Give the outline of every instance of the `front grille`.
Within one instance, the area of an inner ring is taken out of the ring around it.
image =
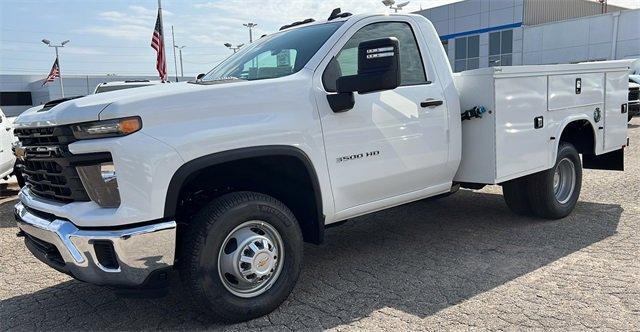
[[[629,91],[629,101],[635,101],[640,100],[640,89],[634,89]]]
[[[16,128],[14,132],[24,150],[24,160],[20,160],[20,169],[30,190],[34,195],[44,198],[66,203],[78,201],[90,201],[76,170],[76,166],[92,164],[111,160],[110,153],[101,153],[77,155],[71,154],[68,149],[68,145],[76,141],[69,126],[59,126],[55,127],[31,128]]]

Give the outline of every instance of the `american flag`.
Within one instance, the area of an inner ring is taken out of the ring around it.
[[[50,71],[50,72],[45,80],[42,85],[43,86],[45,86],[47,83],[54,82],[56,77],[60,77],[60,73],[59,66],[58,58],[56,58]]]
[[[167,70],[165,52],[163,31],[161,15],[161,9],[158,9],[158,14],[152,39],[151,43],[151,47],[157,52],[157,57],[156,68],[159,74],[160,79],[164,82],[167,80]]]

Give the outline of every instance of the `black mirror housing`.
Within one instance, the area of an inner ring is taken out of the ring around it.
[[[340,77],[337,81],[337,93],[357,92],[361,94],[394,89],[400,85],[401,79],[399,60],[400,56],[398,39],[391,37],[361,42],[358,49],[358,75]]]
[[[329,104],[331,108],[334,113],[340,113],[345,112],[353,108],[355,104],[355,101],[353,92],[347,92],[345,93],[340,93],[327,95],[327,99]]]
[[[201,73],[196,76],[196,81],[198,81],[202,80],[203,77],[204,79],[205,74],[203,73]]]

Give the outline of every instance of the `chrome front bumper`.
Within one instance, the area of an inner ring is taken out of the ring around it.
[[[15,213],[18,226],[26,238],[27,247],[36,257],[55,269],[67,273],[80,280],[95,284],[130,287],[140,286],[146,283],[152,274],[173,266],[176,243],[176,221],[169,221],[127,229],[111,230],[85,230],[79,229],[69,221],[60,219],[28,209],[21,202],[15,206]],[[112,249],[108,252],[116,255],[107,255],[110,259],[109,268],[103,265],[105,255],[102,248],[97,255],[97,243]]]

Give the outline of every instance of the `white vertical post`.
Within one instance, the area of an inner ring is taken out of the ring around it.
[[[183,67],[182,52],[182,48],[180,48],[179,52],[180,62],[181,76],[184,77]]]
[[[171,28],[172,36],[172,46],[174,60],[174,64],[176,81],[177,82],[179,81],[178,76],[178,72],[176,56],[176,46],[175,41],[174,28],[172,24]]]

